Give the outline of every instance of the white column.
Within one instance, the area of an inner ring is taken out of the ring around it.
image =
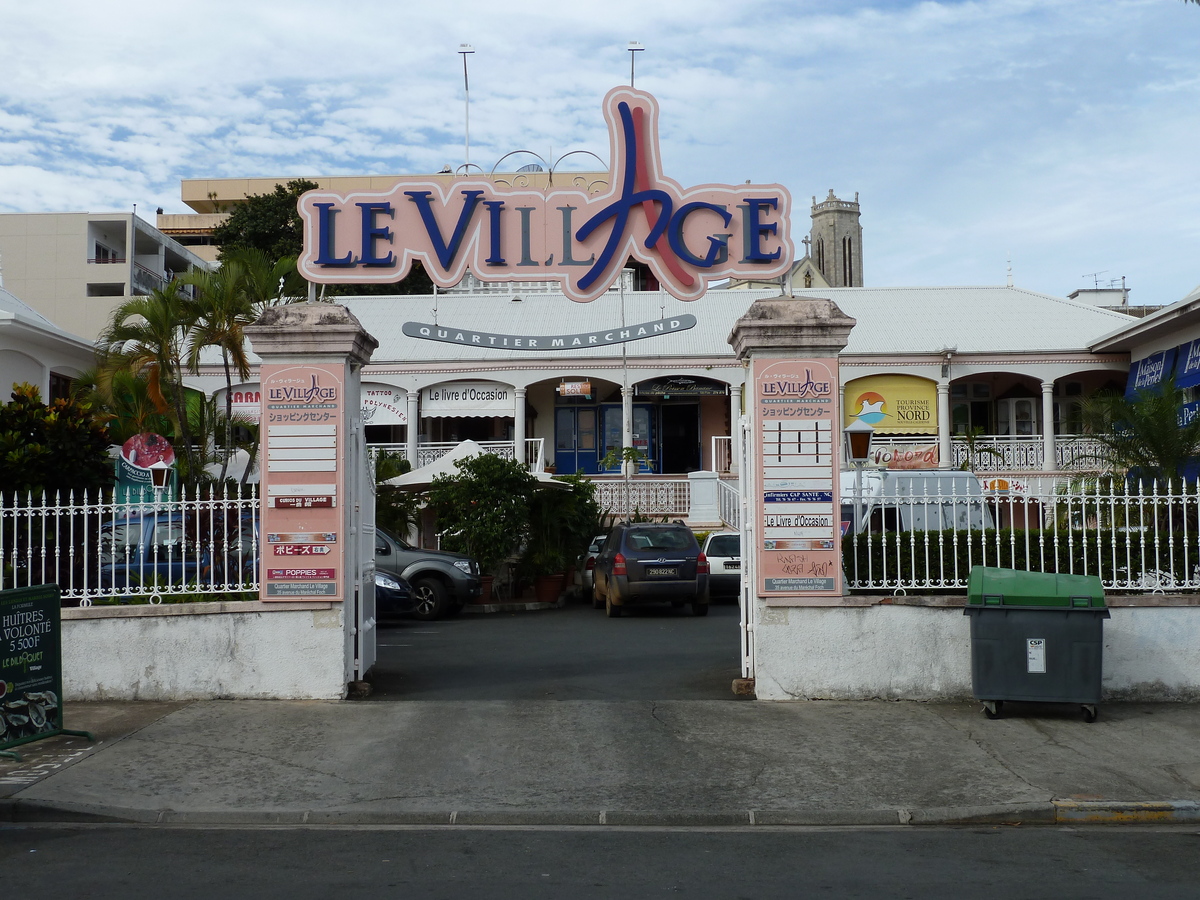
[[[626,385],[622,390],[622,447],[633,447],[632,397],[632,388]],[[639,464],[623,464],[622,471],[630,470],[636,474]]]
[[[730,468],[731,474],[740,475],[741,469],[741,443],[738,426],[741,414],[742,396],[742,385],[731,385],[730,398],[730,433],[731,437],[730,460]]]
[[[407,421],[406,444],[406,454],[413,470],[420,468],[417,460],[418,452],[418,443],[419,425],[418,410],[419,392],[415,391],[408,391],[406,396],[407,400]]]
[[[515,393],[514,430],[514,457],[517,462],[524,464],[526,460],[525,445],[526,420],[526,388],[516,388]]]
[[[952,442],[951,427],[950,386],[948,381],[939,381],[937,385],[937,406],[938,428],[939,462],[939,468],[953,468],[954,464]]]
[[[1054,381],[1041,383],[1042,401],[1043,471],[1053,471],[1057,469],[1053,411],[1053,399]]]

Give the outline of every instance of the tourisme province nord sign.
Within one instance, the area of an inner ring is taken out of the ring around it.
[[[630,256],[647,264],[665,291],[684,301],[701,297],[710,281],[731,277],[765,279],[787,273],[795,251],[790,236],[790,195],[782,185],[706,185],[685,189],[663,174],[658,138],[658,104],[651,94],[623,87],[609,91],[603,105],[610,132],[611,186],[607,192],[593,196],[578,190],[512,188],[484,178],[462,178],[451,183],[404,181],[387,191],[343,194],[317,190],[305,193],[297,203],[304,222],[304,249],[298,264],[303,277],[318,283],[390,283],[404,278],[418,259],[436,285],[449,288],[460,282],[468,268],[480,281],[558,281],[569,298],[586,303],[610,288]]]

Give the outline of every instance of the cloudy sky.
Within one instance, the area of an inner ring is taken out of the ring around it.
[[[105,5],[66,0],[50,5],[0,0],[0,211],[125,210],[182,212],[180,178],[239,176],[425,173],[463,162],[463,79],[459,43],[471,42],[471,160],[488,168],[508,151],[528,149],[550,159],[579,148],[608,154],[600,103],[607,89],[629,79],[628,41],[641,41],[636,83],[660,99],[663,166],[680,183],[778,181],[792,190],[801,234],[811,195],[861,196],[867,285],[1003,284],[1009,257],[1017,285],[1058,295],[1126,276],[1133,303],[1171,303],[1200,282],[1200,6],[1175,0],[885,0],[574,0],[464,0],[334,3],[309,0],[209,0],[194,4],[113,0]]]

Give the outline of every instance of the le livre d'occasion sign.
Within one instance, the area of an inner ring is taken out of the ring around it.
[[[647,264],[665,291],[684,301],[701,297],[710,281],[731,277],[765,279],[786,273],[795,253],[790,234],[790,194],[781,185],[706,185],[685,189],[663,174],[658,138],[658,103],[650,94],[621,86],[608,92],[603,105],[610,132],[611,184],[609,191],[594,196],[578,190],[512,188],[483,178],[463,178],[450,183],[405,181],[385,192],[356,192],[345,195],[318,190],[305,193],[297,203],[304,223],[304,249],[298,264],[303,276],[316,283],[390,283],[404,278],[418,259],[436,285],[446,288],[459,284],[468,268],[480,281],[558,281],[569,298],[586,303],[607,291],[631,256]]]

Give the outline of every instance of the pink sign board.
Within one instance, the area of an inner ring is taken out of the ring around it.
[[[303,365],[277,364],[261,366],[262,495],[261,522],[261,567],[263,600],[344,600],[342,555],[339,549],[343,515],[345,436],[345,400],[344,367],[340,365]],[[320,556],[321,568],[297,567],[296,555]]]
[[[483,282],[556,281],[573,301],[587,302],[605,293],[631,256],[647,264],[665,291],[684,301],[702,297],[709,282],[730,277],[764,279],[787,273],[795,253],[790,234],[790,193],[779,184],[707,185],[685,188],[665,174],[658,141],[659,106],[653,95],[627,87],[611,89],[604,100],[604,114],[609,125],[611,170],[608,190],[597,194],[576,190],[514,188],[481,176],[451,182],[405,180],[386,191],[343,194],[315,189],[303,195],[297,205],[304,224],[304,247],[297,266],[307,280],[322,283],[390,283],[404,278],[418,259],[434,283],[447,289],[461,282],[467,270]]]
[[[838,384],[837,359],[755,360],[752,369],[757,436],[758,494],[756,501],[757,529],[757,576],[759,594],[767,599],[841,596],[839,464],[841,435]]]

